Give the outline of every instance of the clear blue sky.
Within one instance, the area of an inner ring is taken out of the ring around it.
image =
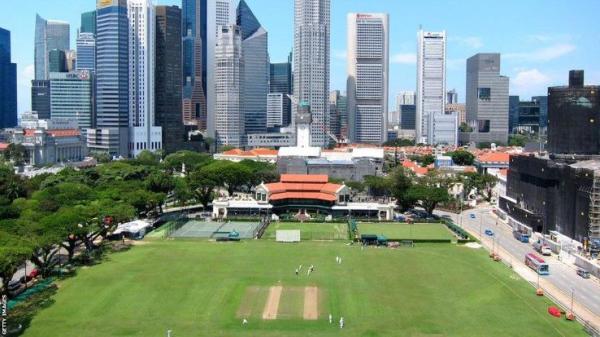
[[[420,24],[428,31],[446,30],[448,35],[448,89],[456,88],[459,93],[459,100],[464,102],[466,58],[478,52],[502,52],[502,73],[510,77],[511,94],[526,96],[546,94],[546,86],[566,84],[568,69],[585,69],[587,83],[600,84],[600,25],[598,21],[600,10],[600,0],[513,0],[493,1],[471,0],[430,0],[426,1],[386,0],[332,0],[331,57],[331,89],[345,90],[346,64],[345,58],[346,40],[346,13],[351,12],[386,12],[390,14],[390,110],[394,106],[396,92],[403,90],[414,90],[416,81],[415,57],[416,47],[416,32]],[[17,1],[1,0],[5,3],[0,14],[0,26],[12,31],[13,61],[18,63],[19,85],[19,112],[30,109],[29,81],[33,76],[34,25],[36,12],[45,18],[71,22],[72,44],[75,48],[75,32],[80,23],[80,13],[95,8],[95,0],[21,0]],[[273,62],[285,60],[293,45],[293,0],[246,0],[269,33],[270,55]],[[156,0],[160,4],[181,4],[181,0]]]

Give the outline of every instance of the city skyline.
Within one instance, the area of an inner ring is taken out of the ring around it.
[[[567,79],[564,75],[569,69],[580,68],[585,70],[590,83],[600,82],[600,65],[594,65],[594,56],[600,53],[598,41],[600,27],[589,23],[593,22],[593,8],[600,9],[600,3],[589,0],[577,1],[590,11],[571,12],[568,8],[569,3],[556,3],[549,9],[542,0],[523,3],[510,0],[520,6],[518,11],[506,4],[485,4],[469,1],[459,3],[443,2],[453,6],[441,6],[412,3],[393,3],[387,0],[369,2],[333,0],[332,5],[331,52],[331,89],[344,90],[346,81],[346,15],[350,12],[386,12],[390,14],[390,97],[395,97],[399,91],[415,90],[414,79],[416,75],[416,45],[415,34],[421,23],[425,30],[436,31],[446,29],[448,34],[448,74],[447,89],[457,89],[460,102],[464,102],[466,59],[479,52],[500,52],[503,57],[505,75],[511,78],[510,94],[524,96],[546,95],[547,86],[563,84]],[[19,112],[30,110],[30,81],[33,76],[33,46],[35,17],[36,12],[46,19],[67,21],[71,26],[71,48],[75,49],[76,30],[80,27],[81,13],[95,9],[95,1],[67,0],[24,0],[16,10],[0,12],[2,27],[11,31],[13,36],[13,62],[17,63]],[[293,46],[293,1],[247,0],[249,5],[271,36],[269,48],[271,62],[284,62]],[[527,26],[520,27],[474,15],[484,6],[498,15],[506,15],[511,22],[530,22]],[[468,10],[467,16],[473,24],[467,25],[452,18]],[[429,12],[427,16],[402,15],[409,9]],[[157,5],[182,5],[180,0],[160,0]],[[570,21],[570,26],[555,26],[556,21]],[[282,15],[271,15],[274,11]],[[539,15],[530,15],[536,11]]]

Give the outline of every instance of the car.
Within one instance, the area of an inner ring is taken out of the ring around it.
[[[19,291],[22,285],[20,281],[18,280],[12,280],[8,283],[8,287],[7,290],[11,293],[15,293]]]
[[[489,229],[486,229],[485,232],[486,235],[490,236],[494,236],[494,234],[493,230]]]
[[[39,275],[39,270],[37,269],[33,269],[28,273],[26,277],[25,276],[25,275],[20,278],[20,281],[21,283],[25,283],[30,281],[35,278]]]
[[[475,219],[476,217],[477,216],[473,213],[469,214],[469,216],[471,219]]]
[[[590,277],[590,272],[584,269],[580,268],[577,269],[577,274],[583,278],[585,279],[589,279]]]

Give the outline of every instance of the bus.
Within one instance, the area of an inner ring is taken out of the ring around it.
[[[540,257],[533,253],[530,253],[526,255],[525,260],[525,264],[529,267],[535,271],[540,275],[549,275],[549,267],[547,263]]]
[[[514,238],[521,242],[525,243],[529,243],[529,238],[530,238],[528,234],[520,231],[513,231],[513,234]]]

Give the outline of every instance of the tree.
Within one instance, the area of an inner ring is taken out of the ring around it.
[[[458,151],[448,153],[447,155],[449,155],[452,159],[455,164],[461,166],[469,166],[473,165],[475,158],[475,156],[471,153],[467,151],[463,150],[456,150]]]
[[[209,154],[190,151],[178,151],[180,152],[173,153],[166,156],[163,162],[163,167],[167,170],[171,172],[181,172],[183,165],[185,164],[186,173],[193,172],[197,168],[208,164],[212,162],[213,160]]]
[[[510,135],[509,138],[508,145],[511,146],[520,147],[524,147],[527,140],[527,137],[523,135],[518,134],[516,135]]]
[[[222,160],[217,160],[204,167],[203,172],[207,173],[217,181],[218,185],[226,188],[230,197],[236,191],[240,191],[245,186],[251,185],[252,179],[252,171],[247,167],[238,163]]]
[[[491,175],[486,173],[482,174],[475,172],[469,172],[462,175],[461,180],[464,185],[464,189],[468,194],[472,189],[477,189],[478,193],[488,201],[490,201],[492,197],[493,193],[493,189],[496,184],[498,179]]]
[[[450,199],[447,189],[441,187],[437,187],[429,186],[423,183],[418,183],[411,187],[408,192],[409,197],[414,200],[418,200],[420,205],[422,206],[429,215],[432,215],[434,211],[438,204],[449,201]]]
[[[191,173],[188,177],[188,183],[196,201],[200,202],[206,209],[211,201],[212,201],[214,192],[216,188],[220,185],[218,176],[218,172],[204,168],[199,168]]]
[[[365,190],[365,186],[362,182],[356,181],[350,181],[345,183],[345,185],[351,189],[353,191],[357,193],[361,193],[362,192]]]
[[[32,252],[32,250],[27,242],[18,236],[7,233],[0,230],[0,277],[2,280],[2,294],[8,294],[8,284],[12,279],[13,276],[16,272],[30,256]]]
[[[391,193],[393,197],[397,200],[398,205],[403,212],[413,207],[416,202],[416,200],[408,193],[412,186],[413,185],[414,175],[411,171],[403,167],[399,167],[394,170],[390,176]]]
[[[469,133],[473,132],[473,128],[468,125],[469,124],[462,122],[459,127],[459,131],[465,133]]]
[[[229,145],[224,145],[220,147],[220,152],[226,152],[231,150],[236,149],[236,147]]]
[[[146,188],[150,191],[155,192],[159,192],[165,194],[169,194],[175,187],[175,181],[172,175],[161,171],[151,173],[144,181]]]
[[[90,156],[91,156],[99,163],[109,163],[112,159],[110,155],[106,152],[100,151],[94,151],[90,152]]]
[[[377,197],[386,196],[390,195],[391,189],[391,185],[388,179],[383,177],[373,176],[364,176],[364,184],[368,189],[370,194]]]
[[[131,160],[131,162],[138,165],[155,166],[160,164],[161,158],[160,154],[159,153],[155,153],[148,150],[144,150],[139,153],[135,159]]]
[[[4,156],[5,160],[10,161],[17,166],[23,166],[28,159],[28,153],[25,147],[21,144],[17,144],[11,143],[4,152]]]
[[[399,147],[414,146],[415,144],[415,142],[413,140],[407,139],[398,138],[398,139],[389,140],[383,144],[384,146],[393,147]]]
[[[178,178],[174,178],[175,185],[173,190],[173,194],[172,196],[176,203],[180,206],[184,206],[191,200],[192,200],[194,196],[190,187],[188,183],[185,178],[176,177]]]
[[[261,183],[268,183],[275,182],[279,180],[279,174],[277,171],[277,167],[273,164],[262,162],[250,160],[242,160],[239,164],[246,167],[250,170],[251,174],[249,181],[250,185],[247,187],[251,188],[260,184]]]

